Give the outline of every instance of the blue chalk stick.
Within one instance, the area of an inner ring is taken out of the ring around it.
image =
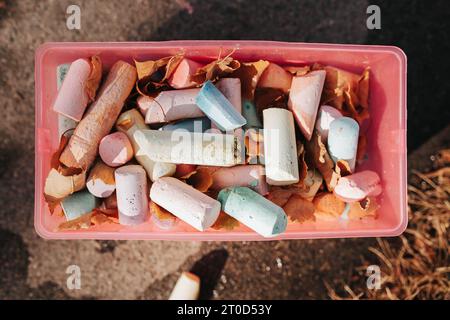
[[[162,127],[161,130],[164,131],[174,131],[178,129],[181,129],[186,130],[190,132],[204,132],[210,129],[211,127],[211,122],[209,118],[207,117],[198,117],[200,118],[195,118],[182,120],[177,122],[168,124]]]
[[[99,200],[86,190],[83,190],[78,192],[74,193],[67,197],[61,202],[61,206],[65,215],[65,216],[68,221],[76,219],[87,213],[91,212],[94,209],[99,206]]]
[[[246,124],[246,119],[238,112],[236,110],[231,103],[214,85],[211,81],[207,81],[203,86],[196,98],[196,103],[206,116],[213,121],[220,130],[225,131],[230,131],[241,127]]]
[[[328,150],[332,159],[336,162],[339,160],[346,160],[349,164],[352,172],[355,166],[355,161],[358,145],[359,129],[359,125],[354,119],[347,117],[342,117],[336,119],[331,122],[328,135]]]

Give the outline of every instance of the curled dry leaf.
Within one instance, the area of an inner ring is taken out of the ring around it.
[[[282,207],[290,219],[294,222],[296,221],[302,223],[306,221],[314,221],[315,219],[314,215],[315,207],[313,203],[306,200],[297,194],[293,194],[288,200],[286,204]]]
[[[296,192],[296,188],[291,186],[287,187],[285,187],[271,186],[270,189],[269,194],[266,196],[268,200],[281,207],[285,207],[284,206],[288,201],[291,196]]]
[[[87,213],[76,219],[68,221],[62,223],[57,227],[57,231],[68,231],[73,230],[88,229],[91,225],[91,218],[93,214],[93,212],[89,213]]]
[[[297,141],[297,152],[298,156],[299,174],[299,181],[296,185],[303,185],[304,183],[305,178],[306,180],[308,170],[308,166],[305,160],[305,151],[306,151],[303,144],[299,141]]]
[[[317,170],[313,169],[307,171],[306,176],[303,180],[301,184],[299,183],[292,186],[296,188],[295,193],[303,198],[308,201],[312,201],[319,189],[322,185],[323,179],[320,173]]]
[[[167,220],[165,221],[169,220],[173,221],[177,219],[176,216],[175,216],[168,211],[157,204],[155,202],[151,201],[150,206],[150,213],[154,215],[158,220],[162,221]]]
[[[248,100],[253,101],[254,96],[256,87],[260,77],[269,64],[269,62],[265,60],[259,60],[259,61],[240,64],[240,67],[228,76],[234,78],[239,78],[241,82],[241,92],[242,98]]]
[[[310,141],[307,141],[305,145],[306,151],[306,155],[308,162],[312,164],[322,175],[329,191],[333,191],[336,185],[339,178],[339,174],[334,171],[335,164],[329,155],[320,135],[317,131],[314,131],[313,135]]]
[[[214,81],[221,77],[231,73],[236,70],[240,67],[240,62],[234,59],[230,56],[235,52],[233,51],[228,55],[221,59],[219,53],[219,58],[202,67],[198,69],[196,73],[192,75],[190,80],[198,85],[200,85],[209,80]]]
[[[336,173],[340,176],[338,177],[343,177],[352,174],[350,166],[346,160],[338,160],[336,163]]]
[[[329,66],[322,66],[318,64],[314,64],[313,70],[318,70],[322,69],[326,71],[326,78],[322,94],[321,103],[333,106],[340,110],[345,115],[354,118],[361,125],[363,121],[369,117],[368,106],[370,69],[366,68],[361,75],[350,72],[337,68]]]
[[[343,212],[345,208],[345,203],[334,195],[333,193],[321,193],[314,198],[313,203],[315,207],[315,211],[314,215],[315,215],[317,219],[328,220],[334,220],[339,218]]]
[[[308,66],[292,66],[284,67],[285,70],[289,72],[295,76],[302,76],[306,74],[311,71],[311,67],[307,65]]]
[[[249,129],[245,132],[244,141],[246,153],[246,163],[254,164],[259,163],[263,163],[264,153],[263,130],[257,129]]]
[[[380,207],[378,202],[376,198],[374,197],[369,197],[359,201],[350,204],[350,209],[348,213],[348,216],[350,220],[355,220],[370,217],[376,218],[377,216],[377,211]]]
[[[210,187],[212,186],[213,182],[213,180],[211,172],[208,168],[197,168],[197,170],[192,173],[186,180],[186,183],[190,185],[196,189],[202,192],[207,192]]]
[[[367,136],[364,134],[359,136],[358,141],[357,155],[356,158],[357,162],[361,162],[362,161],[366,158],[367,146]]]
[[[195,171],[197,167],[197,165],[185,164],[178,164],[176,167],[176,171],[174,175],[174,177],[181,179],[186,179],[190,177]]]
[[[212,226],[213,229],[218,230],[226,230],[230,231],[239,226],[239,221],[222,211],[221,211],[216,221]]]
[[[284,93],[281,89],[271,88],[256,88],[255,93],[254,100],[256,109],[260,118],[262,118],[262,114],[264,109],[271,108],[282,108],[287,109],[287,103],[288,95]]]
[[[101,81],[102,75],[102,63],[100,58],[96,55],[94,55],[93,57],[92,55],[90,62],[91,66],[91,70],[88,78],[86,82],[85,89],[88,95],[90,101],[94,101],[95,97]]]

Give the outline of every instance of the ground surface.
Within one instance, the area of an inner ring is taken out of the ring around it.
[[[365,24],[368,1],[284,1],[277,0],[251,1],[170,1],[164,0],[142,1],[40,1],[24,0],[20,1],[0,1],[0,100],[3,119],[0,123],[0,264],[0,298],[166,298],[181,271],[192,269],[205,280],[203,298],[306,299],[328,297],[324,281],[336,287],[347,281],[367,254],[367,247],[376,241],[372,239],[224,243],[95,241],[44,241],[35,234],[33,226],[34,160],[34,48],[46,41],[105,41],[191,39],[255,39],[342,43],[393,44],[403,48],[408,56],[408,144],[412,168],[426,167],[430,154],[444,145],[449,146],[449,109],[446,103],[449,99],[450,84],[443,70],[449,70],[448,52],[450,36],[447,31],[450,11],[444,1],[435,1],[432,7],[425,1],[378,2],[382,11],[382,30],[369,31]],[[68,31],[65,24],[65,11],[68,4],[80,4],[82,19],[81,31]],[[70,291],[66,286],[66,267],[71,264],[78,264],[82,271],[82,289]],[[440,132],[438,136],[420,149],[421,145]]]

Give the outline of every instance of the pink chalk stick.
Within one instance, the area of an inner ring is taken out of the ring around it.
[[[368,170],[366,170],[351,175],[340,178],[337,185],[334,190],[335,195],[344,201],[349,202],[353,202],[362,200],[367,197],[372,196],[378,196],[382,191],[380,183],[380,178],[376,172]]]
[[[189,79],[202,65],[192,60],[184,58],[179,64],[173,73],[168,80],[168,84],[175,89],[179,89],[190,88],[197,84],[193,82]]]
[[[278,65],[271,62],[266,69],[265,69],[260,78],[257,85],[258,87],[267,88],[273,88],[280,89],[285,92],[288,92],[291,87],[292,79],[293,78],[292,74],[288,72]]]
[[[214,170],[212,174],[213,182],[212,189],[218,190],[229,187],[238,186],[248,187],[256,191],[262,195],[266,195],[268,192],[268,186],[266,182],[266,179],[264,167],[261,165],[239,165],[241,166],[229,167],[225,168],[225,167]]]
[[[71,63],[69,69],[53,105],[53,110],[61,114],[78,122],[81,120],[88,103],[89,99],[85,86],[90,74],[91,68],[90,62],[85,59],[78,59]]]
[[[133,157],[133,149],[131,143],[125,133],[119,132],[115,132],[104,137],[101,141],[99,145],[99,154],[102,160],[109,166],[113,167],[117,167],[126,163]]]
[[[293,78],[289,96],[288,107],[292,111],[299,126],[303,134],[308,141],[311,139],[314,127],[321,96],[326,74],[326,70],[317,70],[302,76],[297,76]]]

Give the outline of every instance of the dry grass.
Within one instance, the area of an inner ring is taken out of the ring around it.
[[[358,268],[358,272],[351,284],[343,286],[346,294],[338,295],[335,290],[328,286],[329,294],[332,299],[400,299],[404,300],[415,299],[450,299],[449,262],[449,237],[447,231],[450,219],[450,148],[440,152],[435,161],[436,170],[429,173],[413,172],[417,179],[416,183],[412,183],[408,186],[409,204],[409,227],[399,239],[399,241],[378,239],[378,246],[368,248],[374,256],[382,272],[382,279],[381,290],[369,290],[364,287],[366,280],[365,272],[367,265]]]

